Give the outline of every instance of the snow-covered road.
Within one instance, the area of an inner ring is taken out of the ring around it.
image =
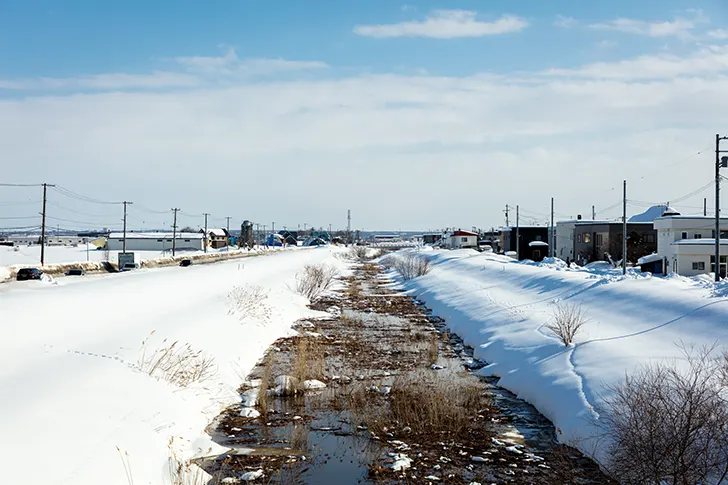
[[[194,452],[206,453],[213,446],[203,431],[224,406],[240,401],[235,389],[269,344],[287,332],[295,319],[314,313],[306,308],[307,300],[291,291],[296,273],[308,262],[340,263],[333,257],[334,248],[323,248],[295,251],[216,264],[149,270],[51,284],[32,282],[14,285],[0,293],[0,403],[0,461],[3,471],[3,483],[24,483],[129,485],[122,463],[128,461],[135,484],[168,484],[166,468],[169,439],[173,437],[175,451],[188,458]],[[135,370],[146,337],[149,351],[178,340],[215,359],[217,372],[213,379],[182,389]],[[228,295],[235,286],[259,290],[264,296],[246,316],[232,312]]]
[[[452,251],[422,251],[432,262],[431,272],[404,285],[420,298],[475,350],[475,357],[491,364],[481,372],[501,377],[500,384],[531,403],[553,422],[562,441],[577,446],[590,455],[594,451],[596,430],[593,425],[594,411],[609,394],[608,388],[641,365],[660,359],[680,359],[682,354],[678,344],[705,346],[728,343],[728,298],[714,295],[725,293],[725,286],[714,288],[700,280],[678,278],[660,279],[633,273],[624,279],[619,273],[566,269],[564,263],[536,264],[519,263],[507,257],[467,250]],[[574,347],[567,348],[543,327],[551,320],[556,301],[581,304],[589,319]]]

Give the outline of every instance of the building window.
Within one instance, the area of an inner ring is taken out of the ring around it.
[[[595,239],[597,245],[601,246],[603,243],[603,234],[596,234]]]
[[[185,239],[185,242],[190,242],[190,239]]]
[[[688,233],[686,232],[682,232],[681,239],[688,239]]]
[[[119,239],[118,242],[123,243],[123,239]]]
[[[540,235],[536,235],[534,240],[537,241],[541,241],[542,239]]]
[[[692,269],[696,271],[704,271],[705,269],[705,263],[701,261],[702,262],[693,262],[692,265]]]
[[[467,242],[468,240],[468,238],[466,237],[461,237],[461,242]]]
[[[586,233],[584,234],[583,235],[583,242],[586,243],[591,243],[591,234]]]
[[[161,239],[157,240],[157,242],[164,242],[162,241],[164,240]]]
[[[647,244],[654,244],[656,241],[655,234],[645,234],[644,237],[644,242]]]
[[[577,237],[577,242],[580,243],[582,242],[582,234],[578,234]]]
[[[696,234],[698,233],[694,234],[694,239],[702,239],[702,235],[700,234]]]

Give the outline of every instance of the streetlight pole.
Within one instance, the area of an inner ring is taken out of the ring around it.
[[[728,167],[728,157],[720,157],[720,153],[728,153],[728,150],[720,150],[720,142],[723,140],[728,140],[728,137],[722,137],[718,134],[716,134],[716,150],[715,173],[715,195],[716,199],[715,210],[715,252],[714,256],[715,260],[714,271],[716,282],[720,281],[720,242],[721,238],[720,233],[720,167]]]

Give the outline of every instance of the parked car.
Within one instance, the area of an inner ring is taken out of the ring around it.
[[[36,268],[21,268],[17,273],[16,279],[19,281],[30,280],[40,280],[43,275],[42,271]]]
[[[68,270],[65,274],[65,276],[85,276],[86,274],[85,270],[78,268],[73,268]]]
[[[131,271],[139,268],[140,267],[138,263],[125,263],[120,269],[121,272]]]
[[[179,266],[184,267],[186,267],[192,265],[192,260],[188,259],[184,259],[180,261]]]

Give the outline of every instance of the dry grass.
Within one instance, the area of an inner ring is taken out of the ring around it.
[[[581,329],[588,321],[586,314],[581,305],[573,304],[557,305],[554,311],[551,323],[545,325],[545,327],[561,340],[565,346],[573,345],[574,339]]]
[[[425,275],[429,272],[429,259],[420,255],[408,253],[403,255],[391,255],[384,258],[379,263],[386,269],[394,268],[399,273],[402,278],[406,281]]]
[[[179,387],[183,388],[197,382],[203,382],[215,376],[217,372],[217,367],[214,358],[208,356],[201,351],[196,351],[188,344],[183,344],[177,341],[168,344],[166,339],[163,340],[160,347],[150,352],[147,348],[149,336],[143,341],[137,365],[140,370],[153,377],[159,378]]]
[[[271,309],[267,302],[268,298],[268,292],[261,287],[256,285],[246,285],[242,286],[235,286],[228,295],[229,310],[228,314],[236,316],[242,322],[252,318],[262,323],[270,320],[271,313]]]
[[[350,249],[351,258],[358,261],[363,262],[372,259],[368,255],[368,248],[365,246],[352,246]]]
[[[437,364],[439,352],[439,347],[438,340],[436,334],[432,334],[430,337],[427,350],[427,360],[429,365]]]
[[[272,368],[271,356],[266,355],[261,364],[262,368],[262,372],[260,376],[260,383],[258,389],[257,406],[264,423],[267,418],[268,412],[268,392],[272,376],[271,366]]]
[[[483,423],[476,423],[477,411],[487,405],[488,401],[482,388],[477,381],[457,375],[427,372],[419,372],[396,377],[388,396],[369,390],[363,385],[355,386],[349,398],[349,408],[352,418],[356,423],[365,425],[373,432],[380,435],[386,427],[390,431],[407,427],[411,428],[411,434],[422,439],[451,439],[466,433],[470,427],[475,425],[483,427]]]
[[[169,481],[170,485],[208,485],[210,477],[207,473],[192,462],[184,460],[176,454],[173,436],[168,443],[169,454],[168,463]]]
[[[296,342],[293,359],[292,377],[296,378],[301,386],[305,380],[313,379],[323,379],[325,375],[324,368],[325,362],[323,348],[317,337],[299,337]]]
[[[335,267],[323,264],[305,265],[302,271],[296,274],[296,291],[310,300],[314,301],[328,291],[334,283],[338,273]]]

